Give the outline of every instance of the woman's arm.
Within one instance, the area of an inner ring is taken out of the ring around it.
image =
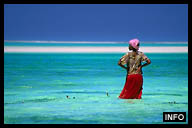
[[[148,62],[138,67],[138,71],[141,71],[142,67],[146,66],[150,64],[151,64],[151,63],[150,59],[147,59],[146,62]]]
[[[127,66],[126,68],[124,65],[122,65],[120,60],[119,59],[118,65],[123,68],[127,70]]]
[[[148,62],[142,65],[141,64],[141,68],[150,64],[151,63],[150,59],[147,59],[146,62]]]

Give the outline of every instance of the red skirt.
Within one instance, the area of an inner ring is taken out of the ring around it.
[[[119,98],[124,99],[141,99],[143,82],[143,76],[140,74],[131,74],[133,75],[128,75],[126,79],[126,82],[122,91],[120,94]]]

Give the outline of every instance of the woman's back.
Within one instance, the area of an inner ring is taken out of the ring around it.
[[[138,39],[134,39],[129,41],[129,50],[132,50],[132,52],[128,52],[123,56],[121,58],[118,63],[118,65],[127,70],[127,75],[125,84],[123,89],[119,96],[119,98],[126,99],[141,99],[142,93],[143,80],[142,71],[142,67],[143,67],[151,63],[151,62],[143,52],[138,51],[139,47],[139,41]],[[148,63],[143,64],[142,65],[142,61],[146,61]],[[125,66],[123,65],[127,65],[127,67]]]
[[[138,51],[136,52],[129,52],[122,57],[121,60],[122,64],[127,64],[128,72],[129,76],[131,74],[142,74],[142,70],[138,70],[138,67],[141,66],[141,62],[144,61],[146,61],[148,59],[147,56],[145,56],[143,52]]]

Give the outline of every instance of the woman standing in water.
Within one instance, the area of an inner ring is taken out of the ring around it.
[[[151,63],[150,59],[142,52],[138,51],[139,47],[139,40],[137,39],[133,39],[129,41],[129,50],[133,50],[132,51],[127,53],[123,56],[121,58],[118,63],[118,65],[127,70],[126,82],[122,91],[119,96],[119,98],[124,99],[141,99],[143,82],[142,70],[142,66],[143,67]],[[142,65],[142,62],[145,61],[146,63]],[[126,65],[127,65],[127,67],[123,66]]]

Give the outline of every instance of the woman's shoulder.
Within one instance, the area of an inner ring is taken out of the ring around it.
[[[141,51],[138,51],[139,56],[140,55],[141,55],[145,54]]]
[[[143,52],[142,51],[138,51],[138,53],[142,54]]]
[[[134,55],[133,52],[128,52],[124,55],[129,56],[133,56]],[[145,54],[141,51],[137,51],[137,55],[143,56]]]

